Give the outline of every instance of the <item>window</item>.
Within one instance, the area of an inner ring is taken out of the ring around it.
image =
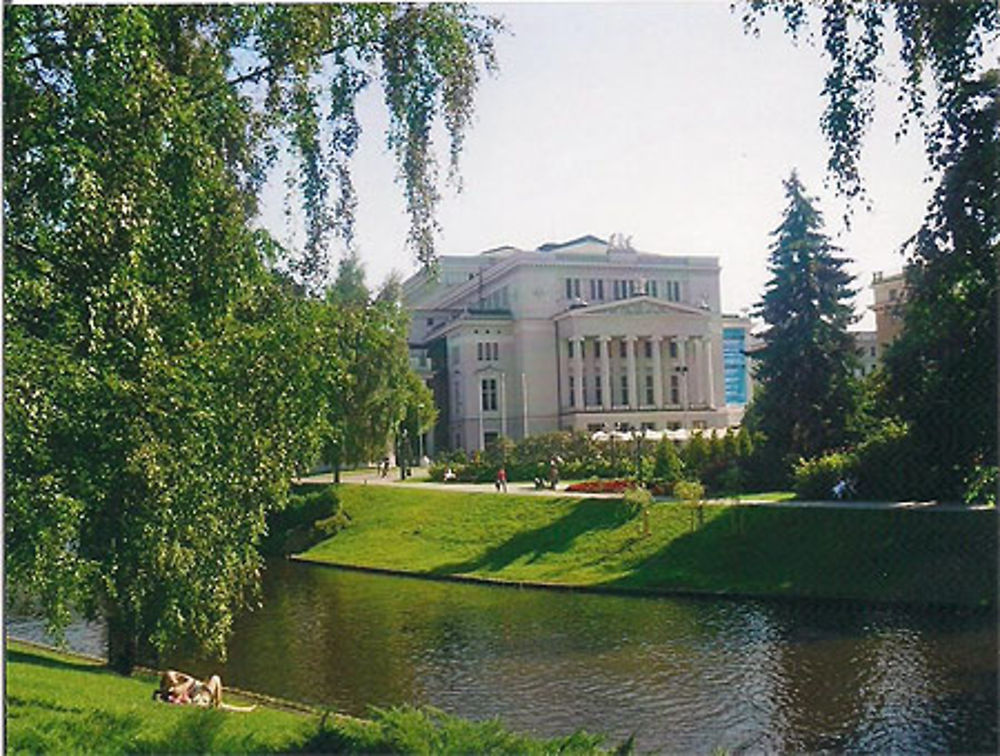
[[[569,376],[569,406],[576,407],[575,394],[575,376]]]
[[[499,342],[477,342],[477,361],[497,361],[499,358]]]
[[[585,347],[586,341],[584,340],[580,340],[579,344],[580,348],[580,355],[581,359],[585,359]]]
[[[494,445],[497,441],[499,437],[499,433],[495,431],[484,431],[484,446],[488,448]]]
[[[580,298],[580,279],[576,278],[565,278],[565,293],[567,299]]]
[[[666,428],[673,431],[680,430],[681,426],[680,422],[674,421],[670,421],[672,422],[668,422]]]
[[[604,297],[603,284],[603,279],[590,279],[589,283],[590,291],[590,299],[593,301],[603,301]]]
[[[619,346],[620,358],[626,358],[626,344],[624,339],[619,341]]]
[[[890,289],[889,292],[889,297],[890,301],[894,301],[898,299],[897,298],[898,294],[896,289]]]
[[[599,406],[603,406],[602,385],[602,381],[601,376],[595,376],[595,404]]]
[[[430,327],[434,325],[434,319],[429,317],[426,321],[427,328],[428,327]]]
[[[679,376],[675,375],[670,375],[670,401],[672,405],[680,405]]]
[[[594,354],[595,358],[599,358],[601,353],[601,341],[597,339],[594,343]]]
[[[483,411],[497,411],[497,378],[485,378],[481,380],[481,393],[482,407]]]
[[[569,338],[568,343],[568,357],[573,359],[574,355],[574,340]]]
[[[641,422],[641,429],[643,430],[650,431],[655,430],[655,422]]]
[[[645,403],[652,406],[655,402],[654,391],[654,377],[650,374],[645,375]]]
[[[630,280],[627,282],[628,286],[628,295],[631,296],[635,295],[636,291],[636,283],[634,280]]]
[[[696,420],[692,422],[692,428],[695,430],[703,430],[707,429],[706,421],[702,420]]]
[[[644,344],[644,351],[646,359],[651,359],[653,355],[652,352],[652,341],[647,340],[643,342]]]
[[[673,284],[673,301],[681,301],[680,290],[680,286],[679,282],[674,281]]]
[[[580,405],[585,408],[587,405],[587,380],[586,376],[581,376],[580,399]]]
[[[651,280],[646,282],[646,293],[651,296],[655,297],[659,294],[657,292],[658,290],[657,281]]]
[[[870,356],[875,358],[876,354],[876,347],[872,346],[870,348]]]
[[[677,358],[678,354],[678,346],[676,341],[671,340],[669,344],[669,354],[670,358]]]
[[[620,376],[621,395],[622,399],[621,398],[622,405],[629,405],[628,380],[628,376],[624,374]]]

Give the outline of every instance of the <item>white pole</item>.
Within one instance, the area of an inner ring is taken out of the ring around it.
[[[483,415],[483,383],[482,378],[477,378],[480,383],[478,394],[479,396],[479,414],[478,418],[479,428],[479,432],[478,447],[480,451],[483,451],[485,447],[484,440]]]
[[[506,439],[507,435],[507,408],[506,401],[505,378],[505,373],[500,373],[500,384],[501,394],[500,398],[501,404],[501,436]]]
[[[522,393],[523,413],[523,430],[524,438],[527,438],[529,434],[528,429],[528,400],[526,375],[523,371],[521,374]]]

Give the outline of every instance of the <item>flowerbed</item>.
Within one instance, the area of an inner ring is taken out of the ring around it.
[[[636,486],[634,481],[619,479],[604,480],[596,479],[586,481],[569,485],[566,490],[570,492],[593,493],[621,493]]]

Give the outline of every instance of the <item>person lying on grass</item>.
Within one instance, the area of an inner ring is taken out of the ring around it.
[[[153,699],[176,704],[217,708],[229,711],[249,712],[254,710],[256,706],[242,707],[222,703],[222,687],[221,678],[217,675],[212,675],[208,681],[204,682],[183,673],[172,670],[167,670],[161,675],[159,688],[153,693]]]

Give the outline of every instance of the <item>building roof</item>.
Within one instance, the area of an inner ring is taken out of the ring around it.
[[[594,243],[607,245],[607,241],[593,235],[588,234],[565,242],[550,242],[543,244],[537,248],[537,252],[550,252],[584,243]]]

